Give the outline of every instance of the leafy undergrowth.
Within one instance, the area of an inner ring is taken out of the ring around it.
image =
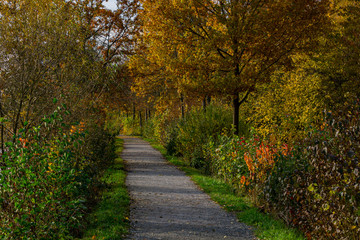
[[[249,225],[255,227],[255,234],[258,239],[279,240],[300,240],[305,239],[299,232],[286,226],[282,221],[276,219],[268,214],[260,212],[260,210],[252,206],[246,197],[238,196],[230,185],[223,182],[210,176],[205,175],[198,170],[190,167],[179,158],[172,156],[166,154],[166,149],[157,142],[150,139],[145,139],[156,149],[160,151],[166,158],[170,162],[181,169],[211,197],[215,201],[228,211],[235,212],[239,220],[240,221]]]
[[[116,145],[116,153],[118,156],[114,163],[106,172],[103,178],[104,183],[106,184],[107,188],[103,193],[102,198],[93,214],[91,215],[89,220],[91,224],[85,233],[83,239],[97,239],[101,240],[112,239],[110,240],[122,239],[128,234],[129,224],[129,207],[130,199],[125,185],[126,173],[124,169],[123,161],[119,156],[123,148],[123,139],[117,138],[115,143]]]

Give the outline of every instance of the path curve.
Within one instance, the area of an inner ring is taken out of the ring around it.
[[[184,173],[173,166],[167,164],[160,152],[154,149],[146,142],[138,138],[134,137],[123,136],[124,142],[124,149],[121,156],[125,161],[127,166],[128,174],[126,183],[132,200],[130,208],[130,213],[131,229],[128,239],[154,240],[157,239],[205,239],[236,239],[247,240],[254,239],[251,228],[237,221],[236,217],[222,209],[219,205],[212,201],[209,196],[201,191]]]

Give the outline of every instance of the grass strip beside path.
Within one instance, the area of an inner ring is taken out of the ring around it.
[[[205,175],[198,170],[190,167],[180,158],[172,156],[166,154],[166,149],[161,145],[155,141],[150,139],[146,139],[155,149],[159,150],[168,161],[177,166],[189,176],[191,177],[194,182],[204,190],[211,198],[225,209],[232,212],[235,212],[239,220],[240,221],[249,225],[255,227],[255,234],[257,238],[271,240],[304,240],[305,238],[296,230],[288,227],[281,221],[276,219],[270,215],[265,213],[261,213],[258,209],[254,207],[244,198],[235,194],[231,186],[218,179]]]
[[[115,159],[114,163],[106,172],[102,180],[109,188],[103,192],[102,198],[94,212],[91,214],[90,219],[91,224],[85,233],[83,239],[100,240],[112,240],[123,239],[128,234],[129,226],[129,209],[130,199],[125,184],[126,176],[123,161],[120,157],[123,147],[123,140],[117,137],[115,142],[117,158]]]

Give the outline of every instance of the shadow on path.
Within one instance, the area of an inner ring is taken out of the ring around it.
[[[127,185],[132,201],[130,208],[130,215],[131,227],[129,239],[231,239],[254,239],[251,228],[237,221],[236,217],[232,214],[228,213],[217,204],[210,199],[210,197],[198,189],[196,185],[182,172],[175,167],[166,163],[160,152],[154,149],[146,142],[138,138],[123,136],[124,142],[124,149],[121,156],[126,161],[128,172],[127,181]]]

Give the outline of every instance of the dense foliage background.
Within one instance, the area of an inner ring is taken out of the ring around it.
[[[282,219],[289,225],[298,227],[308,239],[357,239],[360,234],[359,209],[360,184],[359,141],[360,6],[357,0],[287,0],[281,1],[243,0],[219,1],[205,0],[117,0],[117,10],[108,10],[103,5],[103,0],[50,1],[40,0],[0,0],[0,235],[8,239],[70,239],[80,235],[86,224],[86,215],[95,203],[101,188],[100,176],[113,159],[113,138],[117,133],[140,135],[155,139],[164,145],[170,154],[181,156],[192,166],[231,184],[236,192],[250,199],[255,206]]]
[[[360,181],[358,156],[359,96],[359,28],[360,5],[358,1],[208,1],[204,0],[163,2],[142,0],[143,8],[139,15],[142,22],[136,55],[130,59],[129,67],[135,81],[131,88],[137,95],[133,101],[133,105],[117,114],[120,130],[126,134],[141,134],[161,142],[171,154],[182,156],[190,165],[231,184],[238,193],[245,196],[262,211],[270,212],[288,224],[301,230],[308,239],[358,239],[360,231],[359,216]]]

